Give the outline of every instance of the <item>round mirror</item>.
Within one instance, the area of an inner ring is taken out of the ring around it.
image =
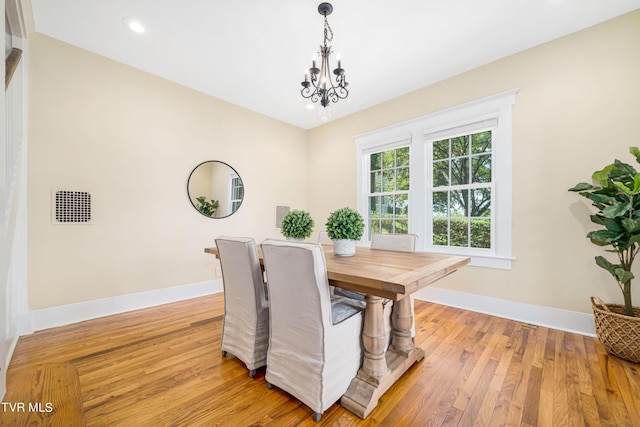
[[[189,198],[192,204],[202,215],[213,218],[224,218],[234,213],[240,206],[243,200],[244,192],[243,182],[238,174],[232,167],[225,163],[220,161],[205,161],[194,168],[189,177],[187,188]]]

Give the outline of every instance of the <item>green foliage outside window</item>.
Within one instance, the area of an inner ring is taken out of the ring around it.
[[[433,142],[433,180],[432,207],[434,216],[433,225],[433,244],[444,246],[482,248],[490,248],[491,244],[492,160],[492,131],[486,131]]]
[[[491,221],[488,219],[471,219],[470,222],[465,218],[451,218],[450,224],[451,230],[451,241],[448,243],[448,227],[449,223],[446,218],[435,218],[433,222],[433,244],[443,246],[482,248],[490,248],[491,238]],[[470,224],[471,237],[469,242],[469,226]]]
[[[404,234],[408,233],[408,219],[409,201],[408,192],[410,188],[409,161],[409,146],[370,154],[370,194],[368,202],[369,206],[369,233],[395,233]]]

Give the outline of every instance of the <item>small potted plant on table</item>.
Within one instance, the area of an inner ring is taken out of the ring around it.
[[[355,250],[356,242],[362,238],[364,231],[364,219],[357,210],[348,207],[344,207],[329,214],[326,225],[326,230],[329,237],[333,242],[335,255],[342,256],[351,256],[355,254]]]
[[[291,240],[297,240],[302,241],[311,235],[314,225],[314,221],[309,212],[302,210],[292,210],[285,215],[281,223],[281,233],[287,238]]]
[[[591,175],[597,185],[582,182],[570,189],[591,201],[598,211],[590,217],[591,221],[601,227],[597,230],[589,232],[586,236],[596,245],[610,248],[605,251],[617,254],[617,263],[613,263],[602,256],[595,256],[596,264],[610,273],[619,286],[624,298],[624,305],[606,304],[596,297],[591,297],[597,336],[609,353],[630,361],[640,363],[640,308],[632,306],[631,289],[631,280],[635,277],[631,271],[634,260],[640,249],[640,174],[631,165],[616,161]],[[640,148],[630,146],[630,152],[640,164]]]

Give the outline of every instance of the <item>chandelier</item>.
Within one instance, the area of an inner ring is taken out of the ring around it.
[[[323,107],[327,107],[331,101],[335,103],[340,99],[345,99],[349,93],[347,89],[348,84],[345,77],[345,71],[341,66],[341,60],[337,58],[337,67],[332,71],[335,76],[335,81],[331,76],[329,59],[332,52],[331,47],[327,43],[333,41],[333,32],[326,17],[331,14],[333,10],[333,6],[329,3],[323,2],[318,7],[318,12],[324,16],[324,43],[320,47],[321,66],[317,69],[315,55],[312,61],[312,66],[305,72],[305,79],[302,83],[301,95],[305,98],[309,99],[313,102],[319,102]]]

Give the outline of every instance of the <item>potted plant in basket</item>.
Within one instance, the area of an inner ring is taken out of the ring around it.
[[[285,215],[281,223],[281,233],[287,238],[293,240],[303,240],[311,236],[314,225],[314,221],[309,212],[302,210],[292,210]]]
[[[356,242],[361,239],[364,232],[364,220],[360,213],[356,210],[348,207],[344,207],[329,214],[326,224],[326,230],[329,237],[333,241],[334,249],[334,253],[339,256],[351,256],[355,254],[355,250]]]
[[[640,250],[640,174],[631,165],[616,161],[591,175],[596,184],[580,183],[568,190],[578,193],[591,201],[598,211],[589,218],[601,228],[586,234],[593,244],[604,247],[611,247],[605,251],[617,254],[617,262],[611,262],[602,256],[595,256],[596,264],[609,272],[616,281],[622,292],[624,299],[624,306],[616,304],[605,304],[597,297],[591,298],[598,339],[609,352],[624,359],[640,363],[640,308],[632,306],[631,283],[634,276],[631,270],[636,256]],[[636,158],[636,162],[640,163],[640,148],[630,146],[630,153]]]

